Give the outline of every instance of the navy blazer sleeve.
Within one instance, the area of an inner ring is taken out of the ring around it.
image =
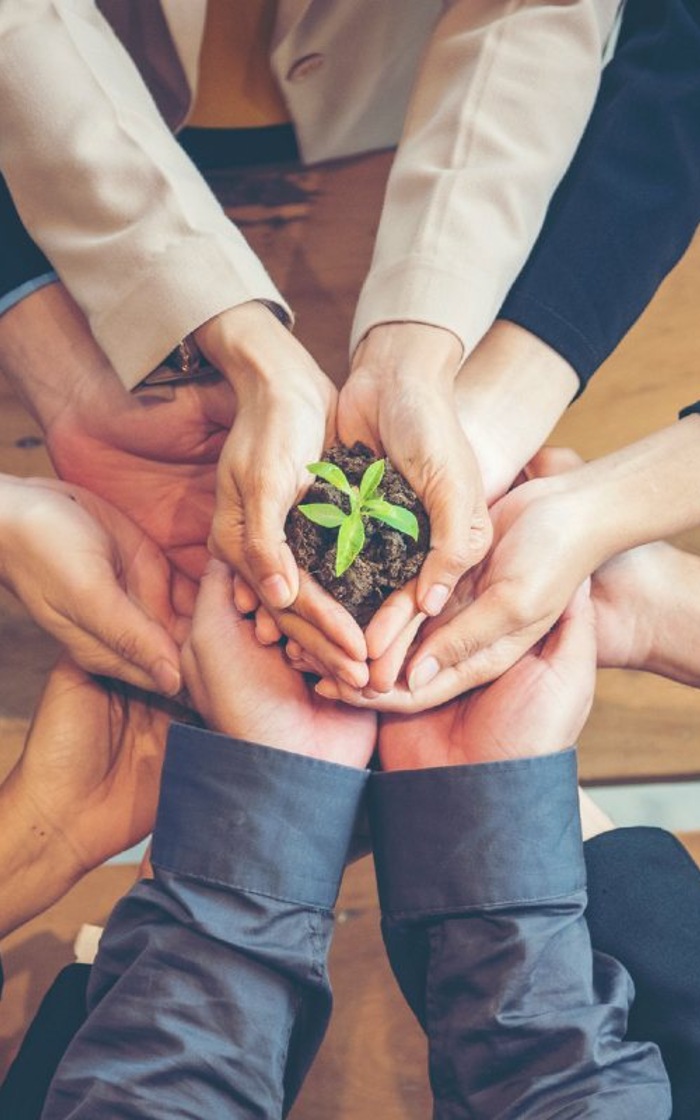
[[[529,259],[502,306],[501,317],[520,324],[562,354],[578,374],[582,388],[643,311],[659,285],[689,245],[700,218],[700,6],[696,0],[628,0],[616,54],[606,68],[595,107],[577,153],[550,206],[543,229]]]
[[[634,977],[636,996],[630,1015],[628,1037],[632,1039],[652,1039],[659,1045],[671,1082],[674,1120],[696,1120],[700,1112],[700,871],[681,844],[670,834],[660,829],[639,827],[613,830],[590,840],[585,847],[589,899],[587,918],[595,948],[620,960]]]

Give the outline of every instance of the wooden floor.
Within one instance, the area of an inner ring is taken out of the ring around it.
[[[379,155],[332,167],[278,175],[220,176],[216,185],[223,200],[298,311],[298,333],[337,382],[345,376],[347,336],[359,280],[369,258],[387,158]],[[430,1112],[422,1038],[395,989],[381,950],[371,864],[367,859],[350,869],[344,885],[332,961],[336,998],[335,1019],[318,1062],[295,1109],[294,1120],[357,1120],[425,1117]],[[599,455],[672,421],[678,408],[700,397],[700,333],[696,314],[700,289],[700,242],[696,242],[622,346],[561,423],[552,442],[567,443],[587,457]],[[581,762],[584,779],[595,782],[700,775],[700,694],[641,674],[601,673],[596,704],[582,741]],[[70,956],[70,945],[81,921],[101,921],[134,874],[129,867],[107,867],[92,874],[52,910],[3,942],[2,954],[7,980],[0,1021],[0,1070],[6,1064],[47,983]],[[0,594],[0,777],[10,768],[20,749],[29,716],[55,649],[8,596]],[[0,382],[0,470],[23,475],[48,473],[50,468],[36,428]],[[681,544],[700,552],[700,532],[686,534]],[[697,859],[700,843],[697,836],[688,841]]]

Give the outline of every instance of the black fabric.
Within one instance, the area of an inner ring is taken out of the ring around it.
[[[62,970],[45,996],[0,1090],[0,1120],[39,1120],[49,1085],[59,1062],[73,1037],[86,1017],[86,989],[91,970],[89,965],[72,964]]]
[[[299,154],[294,130],[291,123],[253,128],[184,128],[177,137],[180,144],[201,172],[239,167],[295,162],[299,162]]]
[[[51,271],[53,267],[28,234],[20,219],[4,178],[0,177],[0,299],[25,283]]]
[[[673,1120],[696,1120],[700,1114],[700,871],[681,844],[671,834],[659,829],[638,827],[614,830],[596,837],[585,845],[589,900],[587,918],[594,948],[616,958],[627,968],[634,981],[636,993],[629,1020],[628,1038],[655,1041],[660,1048],[671,1082],[673,1098]]]
[[[696,403],[686,407],[679,412],[679,419],[683,419],[683,418],[692,414],[700,414],[700,401],[696,402]]]
[[[601,88],[579,149],[552,202],[538,242],[503,305],[501,317],[519,324],[561,353],[578,374],[582,388],[643,311],[659,285],[689,245],[700,218],[700,5],[697,0],[627,0],[620,41],[615,55],[604,72]]]

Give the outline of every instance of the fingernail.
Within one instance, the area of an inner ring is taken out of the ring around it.
[[[289,605],[291,595],[289,587],[283,577],[277,574],[264,578],[261,583],[261,588],[267,601],[274,607],[280,609]]]
[[[382,693],[371,688],[367,687],[362,690],[362,693],[365,698],[372,700],[376,699],[382,695]]]
[[[338,677],[353,689],[361,689],[367,682],[368,674],[365,665],[358,665],[354,672],[352,669],[342,668],[337,671]]]
[[[444,607],[449,597],[450,590],[446,585],[440,584],[435,584],[429,590],[424,601],[423,608],[426,613],[432,616],[438,615]]]
[[[153,666],[151,675],[159,690],[164,696],[173,697],[180,691],[182,685],[180,672],[177,666],[165,659],[161,659]]]
[[[432,656],[428,656],[417,664],[411,672],[408,681],[409,688],[411,692],[427,685],[436,677],[440,669],[439,663],[436,658]]]
[[[331,700],[338,700],[341,698],[338,690],[334,683],[325,679],[321,679],[315,686],[315,692],[323,698]]]

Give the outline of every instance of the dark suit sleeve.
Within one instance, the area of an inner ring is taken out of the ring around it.
[[[582,388],[640,315],[662,281],[689,245],[700,216],[700,4],[695,0],[628,0],[618,50],[606,69],[592,116],[572,165],[554,197],[538,242],[503,306],[500,316],[523,326],[562,354],[578,373]]]
[[[632,987],[625,969],[611,957],[593,952],[584,916],[586,893],[573,751],[544,758],[373,775],[370,784],[370,805],[385,944],[401,989],[427,1034],[435,1120],[507,1120],[563,1120],[575,1117],[590,1120],[669,1120],[671,1107],[667,1078],[656,1046],[624,1039]]]
[[[653,1040],[659,1046],[670,1078],[673,1098],[673,1120],[697,1120],[700,1108],[700,871],[681,844],[671,834],[659,829],[641,827],[614,830],[597,837],[585,844],[589,899],[587,918],[594,949],[618,959],[632,976],[636,993],[629,1020],[628,1038]]]
[[[175,724],[169,736],[152,851],[155,879],[139,882],[115,908],[103,935],[88,987],[89,1016],[67,1050],[52,1083],[42,1117],[49,1120],[190,1120],[194,1117],[234,1120],[283,1116],[290,1107],[323,1036],[332,1007],[326,960],[332,927],[332,911],[367,776],[365,772]]]

